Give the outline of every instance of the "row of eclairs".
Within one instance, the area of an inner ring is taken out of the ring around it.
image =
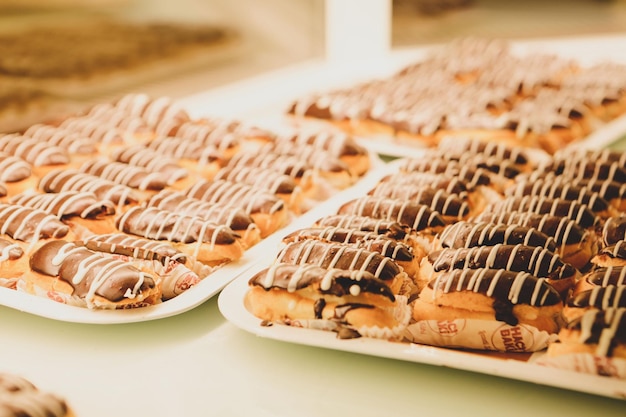
[[[304,228],[286,234],[273,261],[250,276],[244,302],[247,309],[265,325],[280,324],[335,332],[338,338],[364,337],[478,351],[505,352],[523,357],[534,352],[538,363],[618,378],[626,378],[626,157],[619,151],[567,148],[550,155],[503,143],[449,137],[418,155],[394,160],[396,170],[377,181],[375,185]]]
[[[86,309],[135,309],[159,304],[185,293],[223,267],[238,262],[248,250],[322,201],[356,182],[371,169],[371,158],[367,151],[346,135],[330,131],[292,128],[274,131],[227,118],[195,118],[170,97],[156,97],[133,93],[57,120],[33,125],[24,131],[0,134],[0,291],[19,291]]]

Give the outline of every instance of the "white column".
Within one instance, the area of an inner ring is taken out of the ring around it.
[[[326,59],[336,61],[370,58],[387,54],[391,46],[391,26],[392,0],[326,0],[325,7],[326,31]]]

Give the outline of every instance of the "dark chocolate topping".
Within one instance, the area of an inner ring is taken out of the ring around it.
[[[473,269],[482,268],[502,269],[515,272],[527,272],[536,277],[555,280],[571,278],[577,274],[575,268],[561,260],[559,256],[543,248],[523,245],[498,245],[492,246],[478,246],[470,248],[446,249],[431,252],[428,257],[435,271],[443,271],[451,269],[458,269],[469,268]]]
[[[392,280],[402,272],[402,269],[392,260],[378,253],[361,248],[356,248],[348,245],[331,242],[325,242],[317,240],[304,240],[287,244],[280,252],[276,258],[278,262],[293,264],[311,264],[320,266],[326,268],[333,268],[368,271],[378,278],[385,280]]]
[[[69,227],[58,219],[55,215],[47,213],[43,210],[12,204],[0,204],[0,233],[8,235],[14,239],[28,242],[35,241],[42,238],[61,238],[67,235],[69,231]]]
[[[120,231],[151,239],[185,243],[200,242],[205,242],[213,244],[233,244],[239,236],[227,226],[216,224],[198,217],[189,216],[152,207],[133,207],[128,210],[117,219],[116,226]]]
[[[330,294],[340,297],[365,293],[380,295],[392,301],[396,299],[390,289],[384,282],[367,271],[349,270],[330,268],[309,264],[296,265],[281,263],[277,263],[255,274],[249,281],[250,285],[257,285],[269,290],[273,288],[279,288],[293,292],[317,284],[321,294]]]
[[[55,240],[45,244],[31,255],[30,266],[36,272],[53,277],[57,277],[69,283],[74,289],[74,294],[84,298],[96,294],[115,302],[128,298],[132,298],[138,294],[155,287],[155,282],[153,278],[130,264],[121,260],[105,256],[70,242]]]
[[[575,307],[579,308],[594,307],[603,310],[609,308],[626,307],[626,285],[620,285],[618,286],[612,285],[602,287],[598,286],[588,290],[580,292],[568,298],[567,303],[568,307]]]
[[[556,251],[556,244],[554,238],[540,231],[533,227],[523,226],[515,224],[502,224],[483,222],[472,222],[460,221],[446,227],[439,235],[438,239],[442,247],[457,248],[480,246],[492,246],[498,244],[505,244],[512,245],[521,244],[546,248],[547,250]]]
[[[439,213],[432,210],[426,205],[409,201],[405,201],[382,197],[373,197],[369,196],[355,199],[348,202],[342,205],[337,212],[340,214],[351,214],[395,221],[418,231],[433,227],[441,227],[445,225],[445,222]]]
[[[27,192],[14,196],[10,201],[11,203],[42,210],[60,218],[78,216],[82,218],[99,218],[115,214],[115,206],[109,201],[103,200],[99,200],[93,192],[70,191],[72,190],[55,193],[37,193]]]

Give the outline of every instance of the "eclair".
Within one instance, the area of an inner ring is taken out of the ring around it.
[[[247,309],[255,316],[267,322],[273,322],[295,326],[335,331],[340,338],[370,337],[391,340],[399,340],[410,318],[410,310],[404,298],[395,296],[386,283],[366,271],[328,268],[308,264],[302,265],[293,265],[277,263],[255,274],[249,281],[249,289],[245,296],[244,303]]]

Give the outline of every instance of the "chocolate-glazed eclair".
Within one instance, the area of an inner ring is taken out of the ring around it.
[[[240,236],[241,241],[245,248],[249,248],[261,240],[260,230],[250,215],[241,208],[220,203],[214,203],[201,200],[196,198],[188,197],[182,192],[166,189],[152,196],[150,199],[145,202],[145,207],[155,207],[160,209],[192,216],[197,216],[220,225],[225,225],[231,228],[234,232]]]
[[[309,145],[315,148],[324,150],[328,152],[333,156],[338,158],[348,165],[353,175],[360,176],[366,173],[371,166],[369,154],[366,148],[360,146],[353,137],[341,131],[327,130],[298,129],[294,132],[278,137],[275,142],[289,142],[298,145]]]
[[[590,289],[573,294],[566,299],[566,303],[564,308],[563,315],[567,323],[568,323],[583,315],[587,311],[591,309],[603,310],[617,308],[626,308],[626,285],[608,285],[606,286],[597,286]]]
[[[149,239],[168,241],[175,248],[187,254],[202,263],[210,265],[219,265],[239,259],[243,253],[243,248],[238,239],[238,235],[230,228],[224,225],[219,225],[196,216],[190,216],[153,207],[132,207],[116,219],[116,226],[119,231]]]
[[[488,157],[493,157],[499,160],[505,160],[525,170],[529,169],[533,165],[530,160],[527,148],[511,146],[503,142],[482,140],[473,138],[453,137],[443,137],[438,143],[437,148],[444,153],[449,152],[459,155],[461,154],[480,155]]]
[[[371,337],[393,340],[399,339],[410,318],[410,311],[404,298],[395,296],[385,282],[364,271],[323,268],[315,265],[291,265],[278,263],[256,273],[249,279],[249,289],[245,295],[244,304],[253,315],[267,322],[335,331],[340,338]]]
[[[571,183],[557,183],[546,180],[537,180],[533,181],[521,181],[505,190],[505,196],[516,198],[521,198],[525,196],[531,196],[544,197],[550,199],[560,199],[568,201],[574,201],[585,205],[594,213],[602,218],[608,217],[615,211],[608,201],[601,197],[598,193],[581,186],[572,185]]]
[[[589,159],[553,159],[551,162],[539,168],[539,172],[553,173],[565,178],[577,180],[587,179],[596,180],[608,180],[622,183],[626,182],[626,168],[622,167],[619,162],[601,161],[596,161]]]
[[[83,173],[77,170],[59,170],[51,170],[39,180],[38,187],[41,191],[48,193],[62,193],[67,191],[88,192],[93,193],[98,199],[109,201],[119,208],[127,204],[138,203],[140,198],[134,190],[128,186],[110,181],[94,175]]]
[[[533,172],[525,181],[532,183],[536,181],[551,184],[555,187],[578,187],[583,188],[589,193],[597,193],[598,196],[608,202],[615,209],[621,211],[626,211],[626,184],[615,181],[601,179],[579,178],[573,179],[556,175],[552,173],[535,175]]]
[[[113,104],[115,109],[129,116],[139,117],[144,120],[152,127],[156,126],[161,120],[176,120],[182,122],[190,120],[189,114],[175,101],[171,98],[166,96],[154,97],[141,93],[129,93],[116,100]]]
[[[144,271],[148,271],[153,276],[158,277],[158,283],[163,301],[176,297],[201,281],[201,277],[185,264],[188,257],[176,251],[173,256],[165,255],[162,250],[157,252],[150,249],[146,245],[142,245],[141,239],[136,239],[134,245],[124,245],[104,240],[96,240],[76,241],[75,243],[95,252],[100,252],[118,259],[131,263]]]
[[[0,151],[19,158],[25,161],[34,167],[40,167],[60,165],[66,165],[71,161],[67,150],[40,140],[13,133],[0,135]]]
[[[62,238],[68,235],[70,228],[59,219],[56,215],[48,213],[40,209],[13,204],[0,204],[0,233],[10,237],[15,240],[26,242],[35,242],[40,239],[53,238]]]
[[[241,151],[241,144],[243,137],[226,124],[217,124],[209,122],[187,121],[181,124],[175,120],[168,121],[163,119],[156,127],[155,130],[158,135],[165,136],[173,136],[185,141],[194,143],[203,147],[208,147],[216,149],[224,156],[225,160],[229,160],[235,155]]]
[[[327,242],[319,240],[303,240],[286,244],[276,256],[275,262],[298,265],[305,264],[311,264],[327,268],[334,268],[367,271],[371,273],[376,277],[386,282],[395,294],[410,295],[416,290],[412,281],[399,265],[390,258],[384,256],[379,253],[360,248],[334,242]]]
[[[490,204],[486,207],[485,212],[494,213],[506,213],[518,211],[539,214],[548,214],[552,216],[558,216],[567,218],[574,221],[579,225],[585,229],[594,227],[598,223],[599,219],[590,209],[586,204],[582,204],[575,201],[570,201],[559,198],[551,198],[536,196],[525,196],[521,197],[507,197],[501,201]]]
[[[337,212],[339,214],[351,214],[395,221],[399,223],[407,226],[416,231],[423,232],[429,231],[435,233],[443,228],[446,223],[439,213],[431,209],[426,205],[409,201],[406,201],[383,197],[366,196],[351,200],[341,205]]]
[[[554,238],[542,232],[531,226],[524,226],[516,224],[509,224],[482,222],[459,221],[444,228],[436,238],[437,247],[446,248],[467,248],[477,246],[492,246],[498,244],[512,245],[521,244],[532,246],[541,247],[553,252],[558,248]]]
[[[344,228],[329,226],[331,227],[309,228],[299,229],[287,235],[283,238],[283,242],[287,243],[309,239],[320,239],[325,241],[341,243],[379,253],[384,256],[389,257],[406,271],[412,278],[417,272],[421,258],[426,254],[426,250],[417,250],[400,240],[395,239],[390,236],[376,233]]]
[[[66,399],[55,393],[41,389],[29,380],[16,374],[2,372],[0,375],[0,408],[5,417],[35,416],[58,417],[77,417],[75,411],[68,403]]]
[[[621,241],[626,239],[626,215],[616,216],[610,217],[606,219],[602,227],[601,236],[602,242],[604,246],[608,246],[613,245]]]
[[[566,263],[556,254],[544,248],[524,245],[506,245],[499,244],[492,246],[477,246],[469,248],[448,248],[430,252],[422,262],[420,272],[420,280],[427,283],[440,272],[455,269],[474,269],[481,268],[502,269],[514,272],[527,272],[538,278],[545,278],[561,294],[565,294],[574,284],[578,276],[578,271],[572,266]]]
[[[385,176],[380,180],[380,183],[389,183],[398,186],[406,185],[425,186],[429,186],[436,189],[441,189],[450,194],[455,194],[463,197],[473,189],[469,183],[458,178],[458,177],[441,174],[435,174],[423,172],[405,172],[401,173],[396,173]]]
[[[267,145],[260,150],[260,153],[265,153],[270,159],[275,157],[280,162],[292,157],[305,162],[310,167],[317,176],[322,178],[337,188],[342,189],[354,183],[358,178],[348,164],[336,156],[331,154],[329,151],[306,144],[296,144],[288,142],[274,142]]]
[[[470,206],[466,199],[457,195],[449,194],[443,190],[430,187],[431,186],[420,186],[407,184],[399,185],[388,182],[381,182],[374,187],[368,194],[376,197],[382,197],[403,200],[409,200],[417,203],[426,205],[432,210],[438,212],[447,223],[451,223],[457,221],[467,218],[470,214]]]
[[[148,172],[159,173],[165,180],[168,185],[172,185],[189,177],[189,172],[179,164],[177,160],[152,149],[147,148],[142,144],[123,147],[110,152],[109,156],[113,161],[146,169]]]
[[[626,240],[621,240],[612,245],[600,248],[595,256],[591,260],[592,264],[598,267],[621,266],[626,266]]]
[[[597,253],[598,247],[598,243],[595,234],[583,228],[573,220],[566,217],[555,216],[548,214],[541,214],[529,212],[503,211],[498,213],[484,212],[475,218],[474,221],[509,225],[513,224],[534,228],[543,233],[554,238],[557,245],[557,252],[565,262],[569,263],[579,269],[584,269],[592,258]]]
[[[32,173],[31,165],[23,159],[8,154],[4,152],[0,151],[0,181],[10,183],[21,181],[30,177]]]
[[[435,174],[443,174],[444,176],[455,177],[466,183],[472,188],[479,186],[485,186],[490,187],[494,186],[492,180],[492,176],[487,170],[456,162],[443,159],[438,159],[418,158],[407,158],[402,161],[399,168],[400,172],[407,173],[417,172]]]
[[[550,344],[547,351],[548,357],[556,357],[564,355],[582,355],[589,354],[596,358],[601,357],[626,358],[626,308],[612,308],[603,310],[591,309],[569,323],[559,332],[558,342]],[[610,369],[605,369],[601,374],[611,376]]]
[[[17,281],[16,278],[22,275],[24,271],[23,265],[15,265],[17,261],[23,258],[25,251],[20,245],[20,244],[7,238],[0,237],[0,287],[15,289]]]
[[[195,184],[184,191],[185,196],[213,203],[218,203],[243,209],[254,221],[261,231],[261,236],[265,237],[274,232],[285,225],[289,219],[288,211],[283,200],[279,197],[264,190],[246,184],[242,184],[224,180],[198,180]]]
[[[300,213],[303,209],[302,202],[302,191],[294,179],[288,175],[280,173],[271,168],[266,168],[242,166],[233,167],[227,166],[218,170],[213,177],[214,180],[224,180],[237,183],[247,184],[253,187],[265,190],[280,197],[291,210],[296,213]]]
[[[389,220],[357,215],[347,214],[331,214],[318,219],[314,224],[315,227],[337,227],[377,233],[378,234],[386,234],[397,239],[404,238],[410,234],[412,230],[409,226],[405,225],[393,220]]]
[[[31,126],[24,131],[24,136],[48,143],[52,145],[61,147],[67,151],[71,157],[74,155],[95,155],[98,151],[95,140],[91,138],[61,127],[39,123]]]
[[[573,295],[593,288],[598,286],[602,287],[611,285],[618,286],[626,285],[626,267],[618,266],[611,266],[607,267],[600,267],[583,275],[574,288]]]
[[[156,172],[152,172],[144,168],[119,162],[114,162],[103,159],[94,159],[83,163],[79,169],[82,172],[96,176],[143,191],[160,190],[167,186],[167,180],[162,173]]]
[[[35,293],[42,289],[47,293],[58,293],[57,300],[67,300],[94,309],[115,309],[139,307],[156,303],[160,300],[160,290],[157,284],[158,279],[141,270],[129,263],[88,249],[74,243],[61,240],[55,240],[45,244],[30,256],[30,270],[25,274],[26,288]]]
[[[500,321],[512,326],[523,325],[532,326],[539,330],[554,334],[559,328],[558,320],[563,306],[561,295],[543,278],[538,278],[526,272],[515,272],[498,269],[476,268],[478,269],[456,269],[442,272],[429,282],[413,305],[413,317],[416,321],[429,320],[454,320],[458,319],[492,321]]]
[[[264,152],[241,152],[234,156],[229,162],[227,166],[234,167],[255,167],[272,169],[282,174],[292,177],[303,190],[308,193],[314,185],[315,170],[308,162],[293,155],[283,155],[266,151]]]
[[[95,233],[107,233],[113,230],[115,207],[110,201],[98,199],[94,193],[77,191],[64,191],[57,193],[38,193],[28,192],[17,195],[10,199],[10,203],[39,209],[56,216],[71,227],[76,236],[81,237]]]

